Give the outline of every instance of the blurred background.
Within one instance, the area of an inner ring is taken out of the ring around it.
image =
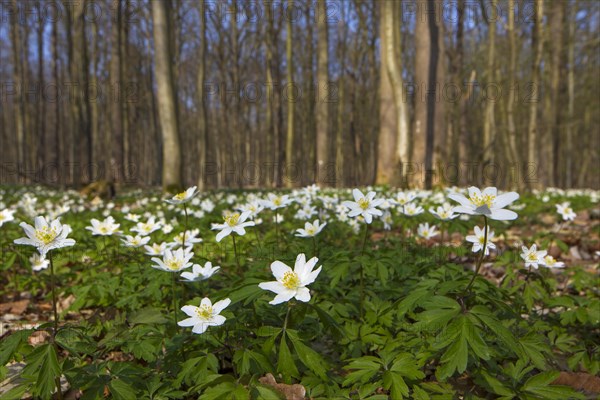
[[[6,0],[0,3],[0,182],[79,188],[96,181],[112,182],[116,185],[178,187],[195,184],[207,188],[299,187],[315,182],[326,187],[378,184],[420,188],[444,185],[491,184],[504,188],[599,187],[600,145],[599,121],[600,2],[583,0],[480,0],[474,1],[316,0],[171,0]]]

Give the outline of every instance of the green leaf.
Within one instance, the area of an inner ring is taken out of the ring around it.
[[[319,318],[324,327],[332,333],[334,337],[338,338],[342,337],[344,333],[343,330],[336,320],[328,313],[323,310],[319,307],[310,303],[307,304],[316,311]]]
[[[25,379],[35,381],[31,391],[32,395],[41,397],[44,399],[49,399],[56,387],[56,380],[61,376],[61,370],[55,347],[49,343],[38,347],[31,352],[26,358],[27,364],[23,370],[22,375]]]
[[[441,360],[442,365],[437,370],[436,374],[441,381],[453,375],[455,371],[462,373],[466,370],[468,359],[468,347],[466,338],[461,335],[455,340],[453,344],[449,346],[445,353],[442,355]]]
[[[263,280],[253,279],[247,279],[245,285],[240,287],[240,288],[229,293],[228,297],[230,298],[232,305],[244,300],[244,306],[255,300],[266,292],[257,286]]]
[[[384,388],[390,391],[391,398],[396,399],[401,399],[409,396],[409,390],[404,380],[399,372],[392,371],[386,371],[383,375],[383,380]]]
[[[327,372],[326,363],[324,359],[316,352],[311,348],[303,344],[301,340],[297,337],[290,335],[290,339],[292,339],[292,343],[297,354],[301,362],[308,368],[323,380],[327,381]]]
[[[136,393],[134,388],[122,379],[114,379],[109,382],[108,386],[110,391],[112,395],[115,400],[129,400],[137,398]]]
[[[347,375],[343,383],[344,386],[350,386],[357,382],[364,384],[370,380],[375,374],[377,374],[382,366],[380,359],[372,356],[364,356],[350,362],[344,369],[355,370]]]
[[[496,335],[508,348],[518,356],[522,358],[526,358],[526,356],[522,346],[516,340],[510,330],[503,325],[486,307],[480,306],[476,306],[471,309],[471,313],[477,316],[478,319],[490,329],[492,333]]]
[[[28,385],[24,384],[13,387],[6,392],[2,393],[1,392],[2,400],[19,400],[23,399],[25,394],[28,390],[29,389]]]
[[[6,365],[9,361],[13,359],[15,355],[21,346],[28,344],[28,339],[33,331],[30,328],[29,329],[17,331],[5,338],[0,342],[0,366]]]
[[[484,379],[487,386],[491,389],[493,393],[503,396],[507,396],[509,398],[514,398],[515,394],[512,390],[504,385],[501,381],[487,373],[486,371],[482,371],[481,375]]]
[[[577,399],[584,399],[584,396],[570,388],[565,386],[551,385],[551,383],[561,374],[557,371],[549,371],[540,373],[528,379],[523,386],[522,390],[528,393],[550,400]]]
[[[300,375],[293,359],[292,355],[286,342],[286,335],[284,334],[281,338],[279,349],[279,354],[277,370],[287,376],[299,377]]]
[[[418,321],[426,328],[432,330],[438,330],[442,328],[453,318],[460,313],[461,309],[460,305],[453,299],[443,296],[435,296],[423,303],[423,307],[428,311],[421,312],[417,317]]]
[[[253,388],[258,392],[258,396],[252,398],[257,398],[265,400],[285,400],[285,396],[279,392],[270,387],[262,385],[258,385]]]
[[[420,369],[416,361],[412,355],[408,353],[404,353],[397,355],[389,371],[395,372],[408,379],[413,380],[419,380],[424,379],[425,375]]]
[[[143,324],[164,324],[170,321],[162,314],[161,310],[154,308],[146,308],[139,311],[132,315],[129,321],[132,325]]]

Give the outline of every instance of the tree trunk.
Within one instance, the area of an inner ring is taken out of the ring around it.
[[[326,0],[318,0],[317,5],[317,30],[318,34],[317,43],[317,94],[316,119],[316,151],[315,180],[318,184],[323,185],[327,184],[327,174],[329,159],[329,124],[328,109],[329,105],[328,100],[329,85],[328,56],[328,33],[327,10]]]
[[[516,129],[514,119],[515,93],[514,87],[517,83],[516,78],[516,68],[517,56],[516,41],[514,13],[515,5],[515,0],[509,0],[508,5],[508,22],[507,31],[509,43],[509,61],[508,76],[509,90],[507,98],[507,137],[508,149],[507,153],[511,168],[510,171],[515,171],[521,164],[516,142]],[[517,173],[509,178],[510,185],[514,186],[518,189],[522,189],[522,182]]]
[[[177,115],[175,105],[176,99],[173,84],[173,76],[171,66],[169,50],[169,41],[168,9],[166,3],[159,1],[152,1],[152,10],[154,37],[154,54],[156,75],[158,107],[163,143],[163,157],[162,184],[163,190],[177,190],[181,188],[181,159]]]
[[[540,84],[540,66],[542,58],[543,44],[543,29],[542,22],[544,0],[536,0],[534,26],[532,38],[532,48],[534,52],[534,56],[532,66],[532,77],[531,81],[533,97],[530,100],[529,115],[528,138],[528,155],[527,160],[528,164],[524,171],[532,171],[533,175],[527,177],[527,184],[529,188],[539,188],[541,184],[539,173],[538,125],[537,122],[537,104],[539,100]]]
[[[485,110],[483,136],[482,163],[483,171],[489,165],[494,163],[496,127],[495,126],[495,99],[488,98],[493,93],[488,93],[483,95],[485,96]],[[487,66],[486,78],[489,84],[495,81],[495,45],[496,27],[498,16],[491,14],[484,16],[488,22],[488,43]],[[496,185],[496,182],[489,182],[485,174],[482,178],[486,185]],[[492,0],[490,10],[496,10],[497,0]]]
[[[199,2],[199,13],[200,21],[199,32],[201,41],[198,54],[199,64],[196,83],[197,94],[199,135],[198,144],[198,152],[199,176],[197,184],[199,190],[203,190],[207,182],[206,171],[206,151],[208,140],[207,141],[208,131],[206,105],[204,94],[204,89],[206,62],[205,60],[207,48],[206,43],[206,11],[204,2]]]
[[[16,158],[17,168],[20,174],[25,162],[24,143],[24,126],[25,122],[24,117],[24,101],[23,97],[24,87],[24,71],[22,71],[22,48],[19,16],[21,15],[18,11],[16,0],[12,0],[11,8],[16,11],[10,15],[11,26],[10,33],[12,43],[13,57],[13,84],[16,90],[17,95],[15,98],[15,108],[14,112],[15,120],[16,142]]]
[[[294,184],[294,177],[293,173],[294,169],[293,149],[294,139],[294,133],[295,91],[293,59],[292,45],[293,43],[292,19],[288,13],[286,20],[286,54],[287,76],[287,93],[288,97],[287,102],[287,132],[286,139],[285,164],[283,171],[288,173],[286,177],[286,187],[292,187]],[[287,0],[288,10],[292,10],[294,1],[292,0]]]
[[[569,32],[568,43],[568,53],[567,96],[568,97],[567,104],[568,121],[566,127],[565,154],[565,187],[570,189],[573,185],[573,159],[574,117],[574,101],[575,95],[574,91],[575,85],[574,73],[575,65],[575,55],[574,51],[575,33],[575,28],[577,8],[576,3],[570,5],[570,11],[568,15]]]

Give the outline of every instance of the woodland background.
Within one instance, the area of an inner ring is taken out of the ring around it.
[[[313,182],[333,186],[384,184],[419,188],[439,185],[494,184],[501,187],[599,187],[600,109],[599,92],[600,2],[583,0],[476,1],[292,0],[268,1],[202,0],[5,0],[0,3],[0,183],[38,183],[75,188],[96,180],[109,180],[121,185],[177,187],[198,184],[201,188],[302,186]]]

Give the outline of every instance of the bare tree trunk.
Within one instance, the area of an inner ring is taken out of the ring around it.
[[[315,181],[321,185],[326,184],[330,151],[329,150],[329,122],[328,109],[329,105],[328,101],[329,77],[328,64],[328,36],[327,7],[326,0],[318,0],[317,5],[317,30],[318,34],[317,43],[317,89],[316,126],[316,152]]]
[[[206,105],[204,94],[205,75],[206,63],[205,59],[207,50],[206,41],[206,11],[204,2],[199,2],[199,13],[200,21],[199,32],[201,41],[198,54],[199,64],[196,83],[198,108],[198,123],[200,132],[198,142],[198,152],[200,176],[197,183],[199,190],[203,190],[207,182],[206,171],[207,140],[208,132]]]
[[[532,48],[535,52],[532,67],[532,78],[531,82],[534,95],[530,101],[529,114],[528,139],[528,155],[527,159],[528,165],[527,171],[535,170],[535,175],[529,178],[527,182],[529,188],[540,188],[539,165],[538,135],[537,112],[537,103],[539,99],[540,81],[539,77],[540,73],[540,66],[542,58],[543,44],[543,29],[542,22],[544,0],[536,0],[534,27],[532,39]]]
[[[494,163],[494,149],[496,133],[495,118],[495,100],[486,97],[483,136],[482,165],[485,169],[486,166]],[[488,23],[488,46],[486,78],[490,84],[495,81],[495,45],[496,27],[498,15],[486,15]],[[492,0],[491,5],[491,10],[496,10],[497,0]],[[495,182],[483,182],[489,185],[495,185]],[[486,175],[481,178],[487,180]]]
[[[574,77],[575,61],[574,45],[575,39],[575,27],[577,8],[577,2],[574,4],[570,4],[570,11],[568,15],[568,25],[569,29],[568,46],[568,58],[567,91],[568,95],[567,106],[568,120],[566,128],[565,153],[565,186],[570,189],[573,185],[573,160],[574,116],[574,101],[575,95],[574,91],[575,83]]]
[[[517,56],[516,41],[514,13],[515,7],[515,0],[509,0],[508,5],[508,22],[507,31],[509,43],[509,57],[508,80],[510,89],[508,93],[506,111],[507,109],[507,130],[508,156],[512,172],[521,164],[516,142],[516,129],[514,120],[515,90],[512,90],[516,83],[516,68]],[[522,180],[518,178],[518,173],[510,177],[509,181],[512,187],[516,185],[517,189],[522,189]]]
[[[38,124],[38,131],[39,145],[37,151],[37,164],[41,172],[43,167],[49,160],[46,159],[46,113],[45,106],[46,102],[42,95],[38,102],[37,114]],[[38,21],[37,40],[38,73],[38,84],[40,89],[40,93],[43,94],[45,88],[44,65],[43,48],[44,50],[44,35],[45,21],[41,17]]]
[[[61,152],[60,117],[60,102],[55,100],[54,121],[54,126],[52,138],[49,142],[53,145],[51,147],[53,150],[51,160],[52,160],[48,167],[52,167],[56,169],[56,176],[49,178],[53,179],[55,184],[60,184],[64,182],[64,178],[61,172],[61,164],[62,156]],[[52,26],[52,63],[53,77],[56,87],[58,87],[59,77],[59,72],[58,63],[59,59],[58,52],[58,18],[54,18]]]
[[[285,165],[282,171],[293,171],[293,163],[294,127],[295,97],[294,93],[295,89],[294,77],[292,43],[293,45],[293,35],[291,17],[288,12],[286,19],[286,55],[288,95],[287,104],[287,128],[285,158]],[[285,182],[287,187],[292,187],[294,183],[292,178],[294,177],[288,173],[288,175]],[[288,0],[288,10],[292,10],[294,1],[292,0]]]
[[[379,138],[378,151],[378,170],[376,183],[383,184],[396,184],[398,177],[404,186],[406,174],[402,164],[408,162],[409,154],[407,113],[406,106],[403,96],[403,82],[400,63],[397,58],[396,50],[402,47],[397,41],[399,34],[394,28],[394,21],[398,15],[395,11],[393,2],[382,2],[381,38],[382,42],[381,48],[382,72],[381,81],[387,80],[390,84],[395,108],[395,118],[393,122],[394,130],[388,130],[381,129]],[[396,171],[399,165],[401,170]]]
[[[25,158],[24,147],[24,103],[22,94],[24,91],[24,71],[22,71],[22,48],[19,15],[16,0],[13,0],[11,5],[15,12],[11,14],[11,21],[10,34],[12,43],[13,57],[13,85],[15,85],[17,94],[15,108],[16,106],[15,115],[16,145],[17,165],[19,170],[24,167]]]
[[[110,76],[110,91],[111,95],[109,99],[112,140],[110,144],[111,154],[108,167],[111,172],[111,180],[116,181],[120,181],[122,177],[124,157],[123,156],[123,130],[121,113],[122,89],[123,82],[122,81],[120,65],[121,21],[123,17],[123,12],[121,6],[121,0],[117,0],[115,17],[112,22],[111,33]]]
[[[152,1],[152,8],[155,52],[154,53],[157,87],[158,108],[163,142],[163,160],[162,183],[163,190],[172,190],[181,188],[181,158],[179,137],[177,115],[175,105],[176,99],[173,84],[173,79],[169,51],[169,41],[168,9],[166,3],[159,1]]]

